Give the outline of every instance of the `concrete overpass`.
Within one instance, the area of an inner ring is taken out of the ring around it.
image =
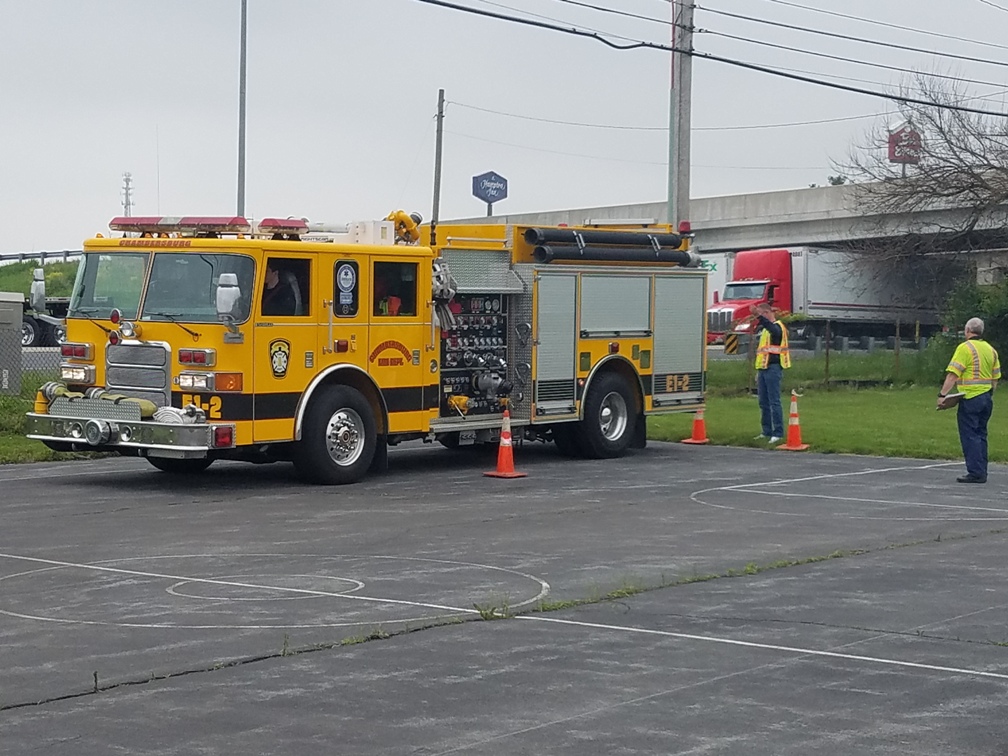
[[[899,216],[868,214],[856,206],[851,185],[843,185],[692,199],[690,220],[696,236],[694,249],[706,254],[767,247],[809,245],[828,246],[852,241],[902,236],[909,232],[952,227],[965,216],[964,211],[953,208]],[[643,219],[665,222],[666,202],[657,202],[494,216],[492,221],[524,225],[584,224],[587,220]],[[461,222],[486,223],[488,218],[463,218]]]

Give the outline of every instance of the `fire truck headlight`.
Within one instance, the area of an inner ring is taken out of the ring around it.
[[[140,325],[129,321],[123,321],[120,325],[119,331],[122,337],[130,339],[139,338],[140,336]]]
[[[181,373],[179,377],[179,387],[183,389],[210,391],[214,390],[213,374],[201,373]]]
[[[95,366],[87,366],[64,364],[60,366],[60,380],[69,384],[87,384],[94,383],[95,373]]]

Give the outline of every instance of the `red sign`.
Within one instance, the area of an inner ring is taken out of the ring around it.
[[[909,125],[890,133],[888,143],[888,160],[893,163],[916,164],[920,162],[922,151],[922,139],[920,134]]]

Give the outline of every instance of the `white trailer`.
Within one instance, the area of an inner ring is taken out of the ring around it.
[[[939,324],[939,314],[936,308],[923,308],[914,299],[914,292],[897,277],[883,274],[858,259],[860,255],[837,250],[808,247],[790,247],[792,278],[792,312],[816,321],[835,321],[839,324],[849,324],[847,331],[856,331],[859,324],[893,324],[933,326]]]

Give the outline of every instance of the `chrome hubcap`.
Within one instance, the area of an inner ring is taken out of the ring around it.
[[[628,421],[628,412],[626,403],[622,395],[617,392],[610,392],[603,400],[601,404],[599,418],[601,432],[608,441],[615,441],[621,438],[627,427]]]
[[[339,466],[349,466],[358,460],[364,450],[365,428],[362,418],[353,409],[343,408],[334,413],[329,420],[326,431],[326,446],[331,459]]]

